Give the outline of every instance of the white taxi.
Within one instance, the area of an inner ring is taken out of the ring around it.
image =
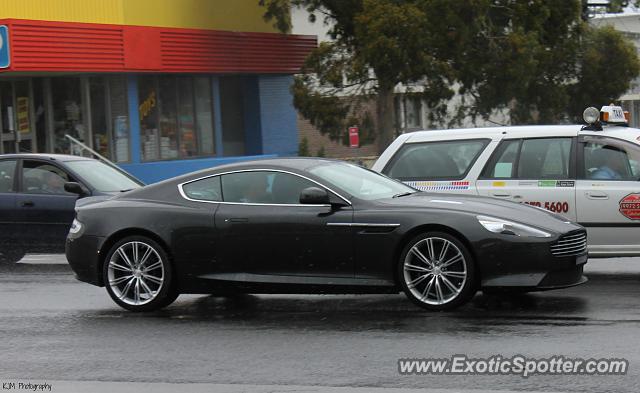
[[[588,249],[590,257],[640,256],[640,129],[628,128],[628,115],[619,107],[611,105],[601,109],[589,108],[583,113],[588,126],[572,125],[550,126],[516,126],[412,132],[399,136],[377,160],[372,169],[424,191],[446,193],[477,194],[536,206],[562,215],[586,227],[588,234]]]

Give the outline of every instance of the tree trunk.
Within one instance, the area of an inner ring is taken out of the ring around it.
[[[378,90],[377,103],[377,139],[378,153],[382,153],[389,145],[393,140],[395,135],[394,130],[394,86],[386,87],[380,86]]]

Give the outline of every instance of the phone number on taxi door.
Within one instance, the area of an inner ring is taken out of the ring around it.
[[[541,207],[552,212],[561,213],[567,213],[569,210],[569,203],[560,201],[556,202],[547,202],[531,201],[527,201],[523,203],[534,206]]]

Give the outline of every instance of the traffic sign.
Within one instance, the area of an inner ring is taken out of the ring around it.
[[[350,147],[353,148],[358,148],[359,146],[359,130],[357,126],[351,126],[353,127],[349,127],[349,137]]]

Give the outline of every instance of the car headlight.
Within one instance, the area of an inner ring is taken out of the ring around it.
[[[72,223],[71,227],[69,231],[70,234],[76,234],[80,232],[82,228],[82,223],[81,223],[76,219],[74,219]]]
[[[491,232],[496,233],[512,235],[523,237],[530,237],[547,238],[552,236],[551,234],[542,230],[526,225],[510,221],[504,219],[486,216],[477,216],[478,221],[483,227]]]

